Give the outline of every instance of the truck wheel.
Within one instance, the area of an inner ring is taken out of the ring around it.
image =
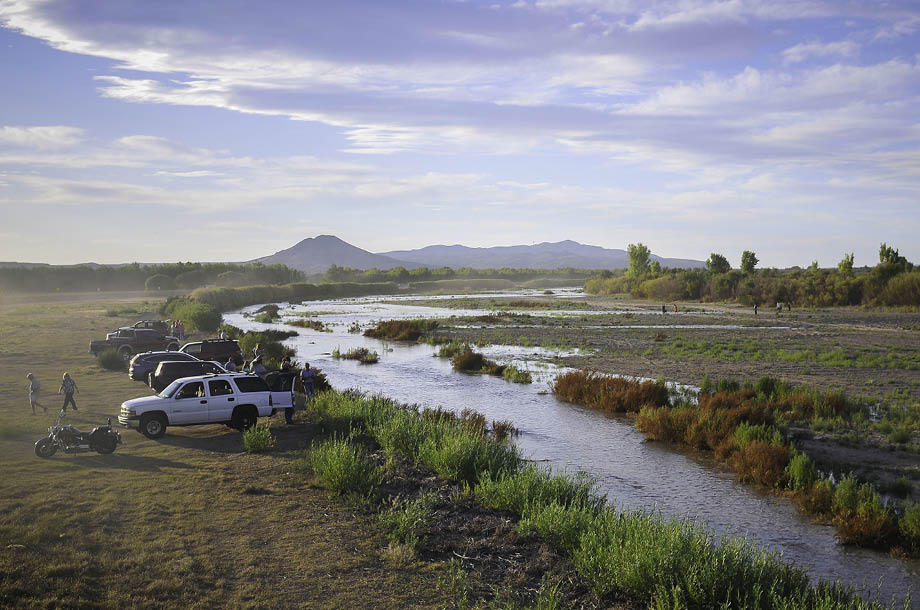
[[[57,446],[50,437],[45,437],[35,443],[35,452],[38,457],[45,458],[49,458],[55,454],[57,450]]]
[[[165,433],[167,425],[166,417],[161,413],[143,415],[140,420],[139,431],[148,438],[155,439],[162,437]]]
[[[114,437],[110,435],[105,435],[94,443],[93,449],[100,454],[111,454],[116,450],[117,443]]]
[[[131,357],[133,356],[133,352],[130,346],[124,346],[119,349],[119,353],[126,362],[130,361]]]
[[[166,350],[167,351],[178,351],[178,350],[180,346],[176,343],[171,343],[167,345]]]
[[[254,407],[238,407],[233,413],[231,423],[232,427],[242,431],[244,431],[255,425],[257,421],[258,414]]]

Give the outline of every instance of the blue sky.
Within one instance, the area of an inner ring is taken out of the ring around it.
[[[856,265],[875,264],[880,241],[892,244],[911,260],[920,262],[920,11],[915,1],[863,2],[804,0],[595,0],[294,2],[0,1],[0,259],[58,263],[252,259],[318,234],[330,233],[373,252],[442,243],[490,246],[570,239],[616,249],[640,240],[661,256],[704,259],[715,250],[737,265],[743,249],[755,250],[764,266],[835,265],[845,252],[856,252]]]

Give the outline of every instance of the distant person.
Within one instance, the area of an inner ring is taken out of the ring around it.
[[[257,343],[254,348],[253,351],[253,360],[260,358],[262,357],[263,351],[261,348],[261,345]]]
[[[785,304],[787,312],[791,312],[791,302],[786,302]]]
[[[666,306],[667,305],[663,304],[661,306],[661,313],[664,314],[666,313]]]
[[[181,319],[177,321],[177,325],[178,337],[181,341],[185,339],[185,327],[184,323]]]
[[[311,369],[309,363],[305,363],[303,369],[300,374],[301,381],[303,386],[306,400],[309,400],[314,391],[315,379],[316,376],[314,370]]]
[[[78,409],[74,399],[74,394],[79,392],[78,391],[77,385],[68,372],[63,373],[62,382],[57,394],[63,394],[64,396],[62,411],[66,411],[68,404],[72,405],[72,410],[77,411]]]
[[[783,305],[781,302],[777,302],[776,305],[776,315],[778,316],[781,314]]]
[[[293,368],[291,358],[288,354],[281,360],[281,371],[288,372]]]
[[[262,361],[261,356],[252,360],[251,368],[251,372],[263,378],[267,371],[267,370]]]
[[[30,405],[32,409],[32,414],[34,415],[36,406],[41,407],[45,413],[48,409],[38,402],[40,391],[40,382],[31,372],[27,374],[27,379],[30,381],[28,386]]]
[[[227,362],[223,365],[223,368],[229,372],[237,372],[237,368],[232,358],[228,358]]]
[[[230,339],[226,331],[222,329],[221,329],[219,333],[219,339],[224,340]]]
[[[755,317],[758,313],[758,303],[755,303],[753,307]]]
[[[678,311],[678,307],[676,303],[675,303],[673,307],[673,310],[676,314]]]

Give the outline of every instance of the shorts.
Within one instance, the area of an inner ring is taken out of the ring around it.
[[[29,394],[29,398],[30,402],[37,402],[39,398],[39,393],[37,392],[30,392]]]

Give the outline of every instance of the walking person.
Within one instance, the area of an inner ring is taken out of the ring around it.
[[[304,363],[304,367],[300,374],[301,381],[304,388],[305,399],[309,400],[313,393],[315,381],[315,372],[310,367],[310,363]]]
[[[40,383],[36,377],[31,372],[27,374],[27,378],[29,381],[28,390],[29,388],[29,398],[33,416],[34,415],[36,406],[41,407],[45,413],[48,409],[38,402],[40,390]]]
[[[77,411],[78,409],[74,399],[74,394],[79,392],[78,391],[77,385],[68,372],[63,373],[62,382],[57,394],[64,394],[64,400],[62,409],[65,413],[69,403],[71,405],[73,410]]]

